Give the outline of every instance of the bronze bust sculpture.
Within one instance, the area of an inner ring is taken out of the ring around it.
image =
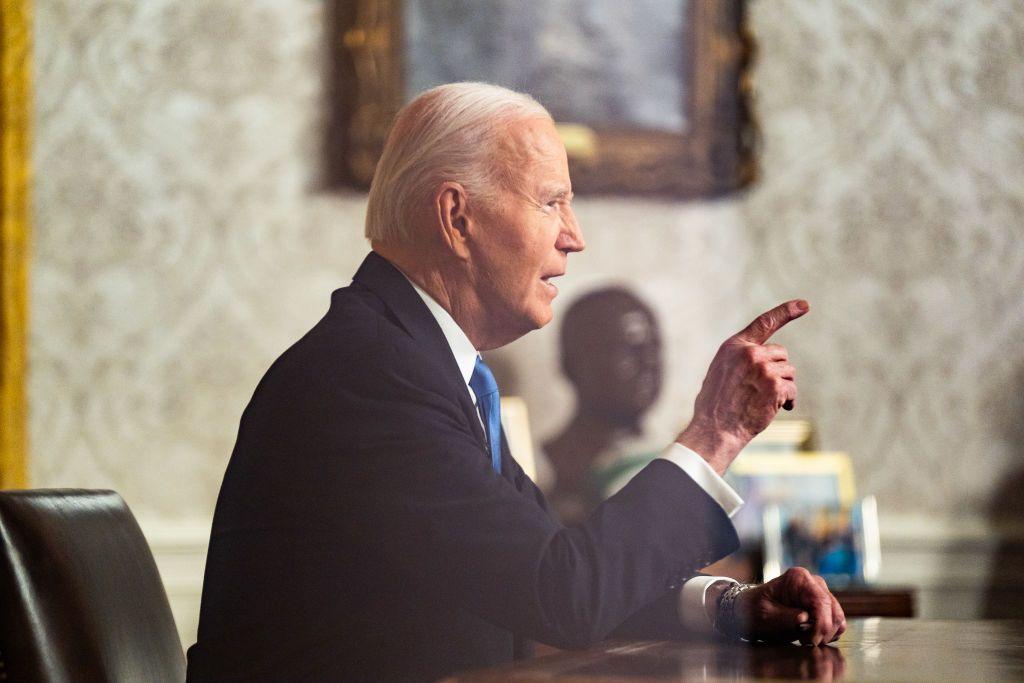
[[[660,393],[663,367],[660,330],[652,310],[634,294],[622,287],[607,287],[590,292],[574,302],[564,316],[560,334],[561,368],[574,387],[576,395],[575,413],[566,426],[542,446],[556,474],[556,486],[551,498],[557,512],[565,523],[581,520],[603,496],[602,488],[593,481],[595,467],[607,467],[623,456],[637,455],[636,448],[642,441],[643,417]]]

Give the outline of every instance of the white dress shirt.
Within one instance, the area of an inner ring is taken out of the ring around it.
[[[717,474],[705,460],[692,450],[674,442],[659,457],[677,465],[723,508],[730,518],[737,512],[743,502],[739,495]],[[476,396],[469,384],[479,354],[465,333],[446,310],[428,294],[409,279],[411,284],[439,325],[452,351],[472,400],[476,405]],[[735,582],[731,577],[697,576],[685,582],[680,592],[678,607],[679,617],[685,628],[697,632],[709,632],[712,626],[707,617],[705,609],[705,598],[708,588],[717,581]]]

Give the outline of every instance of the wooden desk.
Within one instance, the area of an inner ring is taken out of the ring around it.
[[[916,592],[913,588],[899,587],[854,587],[833,590],[834,595],[840,603],[847,617],[902,617],[907,618],[916,616]]]
[[[642,680],[673,679],[702,681],[768,679],[875,681],[985,681],[1024,680],[1024,621],[951,621],[881,618],[849,619],[847,633],[834,646],[824,647],[746,645],[716,642],[606,641],[591,649],[554,655],[455,676],[451,681],[494,681],[560,679],[584,680],[637,679]]]

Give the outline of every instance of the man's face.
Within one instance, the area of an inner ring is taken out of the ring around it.
[[[509,123],[498,161],[511,170],[511,186],[502,190],[498,201],[486,206],[471,205],[474,216],[478,217],[478,230],[474,241],[472,257],[476,291],[487,313],[488,325],[499,346],[548,323],[553,316],[551,305],[558,290],[551,280],[565,273],[568,253],[583,250],[585,243],[571,206],[572,192],[565,149],[551,120],[534,118]]]

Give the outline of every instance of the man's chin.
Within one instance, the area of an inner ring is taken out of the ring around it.
[[[532,318],[533,325],[534,325],[532,329],[539,329],[550,323],[553,318],[553,311],[550,305],[547,305],[538,310]]]

